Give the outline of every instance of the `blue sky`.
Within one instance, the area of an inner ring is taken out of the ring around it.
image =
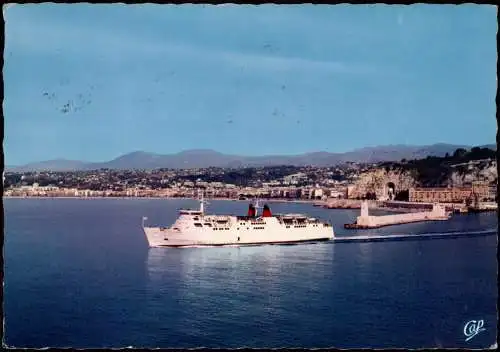
[[[342,152],[368,146],[395,144],[427,145],[439,142],[470,145],[494,143],[496,132],[496,7],[487,5],[423,5],[399,6],[377,5],[224,5],[136,5],[42,4],[5,7],[6,37],[4,76],[5,154],[7,166],[58,158],[92,161],[105,161],[129,152],[140,150],[158,153],[173,153],[188,149],[213,149],[225,153],[249,155],[292,154],[314,151]]]

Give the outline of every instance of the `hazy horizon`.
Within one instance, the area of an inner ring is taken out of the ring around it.
[[[439,143],[476,146],[496,143],[496,36],[497,30],[496,7],[488,5],[307,5],[193,5],[45,4],[18,4],[3,8],[6,25],[4,59],[5,165],[16,165],[58,159],[98,162],[107,161],[134,151],[162,154],[173,154],[190,149],[209,149],[225,154],[248,156],[293,155],[315,152],[343,153],[372,146],[402,145],[423,146]]]
[[[43,162],[56,161],[68,161],[75,162],[94,163],[107,162],[129,154],[138,153],[143,153],[157,155],[173,155],[188,152],[204,152],[202,151],[214,152],[230,156],[253,157],[291,156],[293,156],[317,153],[323,153],[342,154],[366,149],[398,147],[412,147],[417,148],[422,147],[422,148],[435,145],[456,145],[449,143],[442,143],[440,142],[427,145],[406,145],[402,144],[384,145],[368,146],[357,148],[343,152],[334,152],[336,151],[327,152],[323,150],[313,151],[306,151],[301,153],[289,154],[239,154],[227,153],[211,149],[198,148],[182,150],[170,153],[160,153],[143,150],[137,150],[115,156],[109,159],[97,160],[83,160],[69,159],[62,157],[58,157],[41,160],[35,160],[22,164],[10,164],[6,166],[11,168]],[[493,145],[497,146],[495,141],[494,143],[486,143],[475,145],[470,145],[467,147],[481,147]],[[465,146],[465,144],[459,145],[455,146]]]

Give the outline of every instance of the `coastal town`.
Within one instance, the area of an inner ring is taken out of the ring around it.
[[[77,171],[44,171],[4,172],[4,197],[149,197],[172,198],[195,198],[201,189],[206,198],[241,200],[254,198],[313,202],[328,208],[361,208],[361,200],[369,200],[377,206],[404,209],[419,209],[437,202],[456,208],[474,207],[484,209],[496,209],[497,199],[497,175],[496,160],[492,158],[468,160],[467,156],[461,155],[462,163],[447,162],[447,158],[428,158],[421,161],[403,161],[396,163],[347,163],[330,167],[317,167],[279,166],[240,168],[160,169],[150,170],[118,170],[108,169]],[[446,165],[442,182],[431,184],[426,179],[426,167],[437,159],[440,167]]]
[[[14,349],[246,349],[435,349],[492,350],[498,348],[498,120],[495,99],[498,95],[498,6],[470,2],[457,4],[315,3],[145,3],[138,5],[46,2],[37,4],[6,3],[2,8],[5,21],[2,170],[4,312],[2,346]]]

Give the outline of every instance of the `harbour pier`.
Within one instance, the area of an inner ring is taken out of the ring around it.
[[[370,229],[393,225],[403,224],[416,222],[429,221],[437,221],[448,220],[451,216],[444,206],[440,204],[434,204],[431,211],[415,212],[410,213],[376,216],[369,215],[368,206],[367,201],[363,201],[361,205],[361,214],[357,218],[355,223],[351,224],[346,224],[343,226],[347,229]]]

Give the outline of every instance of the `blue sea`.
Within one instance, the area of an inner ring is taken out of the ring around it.
[[[165,248],[149,249],[141,227],[142,216],[148,216],[148,224],[168,225],[174,221],[180,207],[198,207],[193,200],[133,199],[4,199],[5,228],[4,257],[4,286],[5,344],[16,347],[63,347],[86,348],[111,347],[223,347],[386,348],[392,347],[421,348],[443,347],[486,348],[495,343],[497,327],[497,213],[455,215],[450,221],[409,224],[364,231],[345,230],[342,224],[352,222],[360,210],[327,210],[307,204],[269,203],[273,212],[303,212],[332,221],[337,236],[364,234],[407,234],[478,231],[492,229],[492,235],[466,238],[353,243],[331,243],[231,248]],[[229,201],[210,201],[208,212],[245,214],[248,203]],[[466,342],[465,325],[472,320],[483,321],[484,326]]]

